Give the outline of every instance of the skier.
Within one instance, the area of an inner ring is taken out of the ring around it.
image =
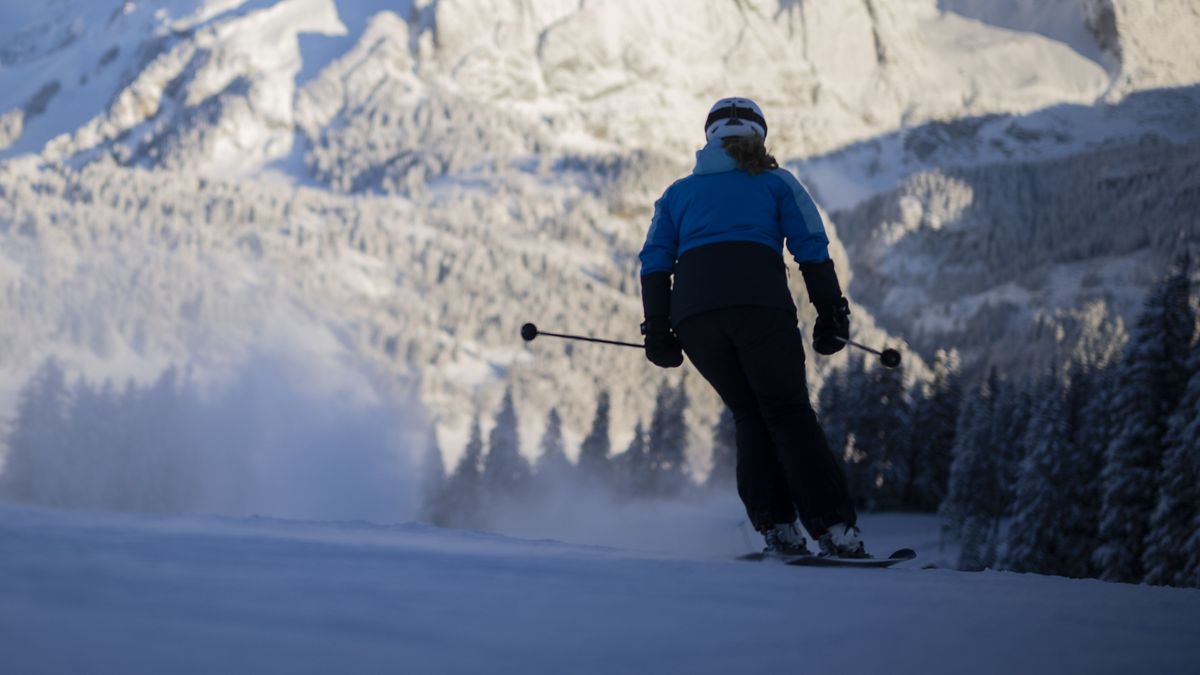
[[[798,264],[818,316],[813,329],[813,348],[826,356],[841,350],[849,336],[849,309],[838,282],[821,218],[808,192],[764,147],[768,126],[759,105],[746,98],[724,98],[713,105],[705,122],[706,144],[698,153],[692,174],[672,184],[657,201],[640,259],[645,320],[642,327],[646,357],[664,369],[681,365],[684,352],[730,408],[736,422],[737,488],[752,525],[764,536],[768,553],[807,555],[806,541],[796,524],[797,518],[827,556],[866,558],[845,476],[830,448],[808,399],[803,342],[782,256],[784,242]]]

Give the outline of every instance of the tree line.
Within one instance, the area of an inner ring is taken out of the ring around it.
[[[323,519],[408,517],[413,507],[415,487],[404,452],[412,444],[406,410],[359,402],[349,405],[320,392],[308,391],[290,375],[291,365],[260,360],[246,363],[231,381],[203,387],[189,371],[169,367],[151,382],[95,383],[81,377],[71,380],[58,360],[48,358],[20,390],[15,412],[0,440],[6,449],[0,480],[0,499],[54,507],[128,512],[246,514]]]
[[[975,383],[968,383],[955,350],[937,352],[930,380],[907,383],[903,371],[868,365],[857,355],[826,379],[818,398],[822,424],[833,451],[840,457],[860,509],[938,512],[945,518],[944,534],[962,545],[957,567],[967,570],[998,569],[1182,586],[1200,586],[1200,349],[1187,260],[1151,289],[1130,337],[1119,330],[1097,331],[1040,376],[1010,379],[993,369]],[[426,501],[427,518],[443,525],[484,525],[490,499],[534,499],[553,490],[600,486],[624,497],[674,497],[702,488],[733,489],[736,467],[733,421],[727,408],[713,429],[712,470],[701,484],[687,470],[683,391],[661,385],[648,430],[639,422],[624,453],[611,448],[607,394],[599,395],[592,425],[574,464],[566,458],[557,410],[550,411],[535,464],[519,454],[512,392],[505,397],[485,446],[477,414],[464,458],[444,477],[439,453]]]
[[[0,478],[0,497],[45,506],[143,512],[177,512],[204,508],[201,479],[210,463],[238,462],[238,453],[228,452],[230,423],[208,424],[228,412],[201,401],[176,369],[168,369],[148,387],[129,382],[122,388],[109,383],[98,386],[81,378],[70,384],[62,367],[55,359],[47,359],[20,392],[15,415],[6,434],[6,464]],[[240,494],[244,486],[227,485],[229,499]],[[229,475],[247,475],[231,469]]]
[[[550,408],[535,463],[520,454],[517,416],[511,390],[507,391],[497,412],[485,446],[479,413],[475,415],[466,448],[455,468],[447,475],[442,466],[442,453],[434,441],[427,448],[423,483],[425,499],[424,517],[435,524],[446,526],[487,527],[489,510],[498,503],[529,503],[536,500],[579,491],[602,492],[617,498],[677,498],[708,485],[715,486],[731,480],[734,463],[731,419],[724,416],[715,429],[716,465],[703,485],[693,480],[687,461],[687,428],[684,416],[688,401],[683,385],[673,386],[664,381],[659,387],[648,427],[639,420],[628,445],[620,452],[614,452],[610,426],[610,394],[600,391],[589,433],[582,442],[575,462],[568,459],[558,409]]]
[[[1185,257],[1149,291],[1131,335],[1116,330],[1085,337],[1072,352],[1056,355],[1046,372],[1031,378],[1007,378],[993,368],[972,386],[966,386],[955,352],[938,352],[932,379],[906,389],[901,371],[864,367],[858,359],[828,379],[820,394],[822,421],[833,448],[841,452],[850,483],[861,508],[936,511],[946,518],[945,534],[962,545],[957,567],[968,570],[998,569],[1178,586],[1200,586],[1200,346],[1198,342],[1196,302],[1189,279],[1190,261]]]
[[[993,373],[964,398],[956,424],[948,491],[940,510],[947,518],[949,531],[962,541],[960,567],[968,569],[998,568],[1127,582],[1200,587],[1200,346],[1197,342],[1197,315],[1189,278],[1189,261],[1185,258],[1150,290],[1126,345],[1118,350],[1099,345],[1072,355],[1039,378],[1011,383]]]
[[[1037,378],[1007,378],[995,370],[969,385],[954,351],[937,353],[930,380],[907,383],[902,370],[869,366],[856,356],[827,379],[818,396],[821,419],[832,448],[841,458],[858,504],[862,509],[938,512],[945,518],[945,534],[961,543],[960,569],[992,568],[1179,586],[1200,586],[1200,345],[1187,259],[1151,289],[1128,339],[1120,332],[1087,340]],[[24,387],[6,434],[7,463],[0,477],[0,496],[33,503],[142,511],[180,511],[206,507],[215,497],[197,479],[214,465],[229,466],[249,461],[235,450],[262,433],[260,422],[247,417],[244,395],[204,400],[172,369],[148,386],[68,383],[61,367],[50,359]],[[485,440],[478,411],[462,459],[447,473],[436,440],[427,444],[422,493],[424,519],[439,525],[485,527],[492,506],[583,490],[602,490],[620,499],[676,498],[707,489],[733,490],[737,460],[732,417],[725,409],[712,430],[712,468],[701,482],[688,465],[687,398],[683,386],[661,383],[647,424],[639,421],[626,448],[613,448],[608,392],[599,393],[589,431],[573,461],[569,459],[558,409],[549,410],[535,462],[521,454],[513,391],[506,392]],[[225,505],[245,500],[250,486],[225,483],[216,499]],[[235,469],[221,475],[249,475]]]

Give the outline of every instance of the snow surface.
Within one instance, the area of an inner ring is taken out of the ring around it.
[[[1079,0],[939,0],[939,8],[992,25],[1018,31],[1034,32],[1067,45],[1084,57],[1103,64],[1107,59],[1094,34],[1089,31],[1087,25],[1088,14],[1084,3]]]
[[[107,515],[44,511],[0,505],[0,649],[8,673],[392,673],[660,672],[667,673],[799,672],[878,673],[1195,673],[1200,659],[1194,628],[1200,613],[1200,592],[1006,573],[964,573],[919,567],[922,559],[887,570],[810,569],[511,538],[408,524]]]

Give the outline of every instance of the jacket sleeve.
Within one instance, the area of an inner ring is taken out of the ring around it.
[[[671,294],[671,283],[670,272],[653,272],[641,276],[642,294],[644,317],[648,319],[657,318],[668,318],[670,314]]]
[[[779,210],[788,249],[798,264],[804,278],[810,300],[822,313],[831,307],[843,296],[836,272],[828,251],[829,242],[822,219],[809,193],[797,179],[787,170],[779,169],[772,172],[782,180],[786,188],[779,199]]]
[[[665,193],[655,203],[653,215],[648,232],[646,241],[639,256],[641,263],[641,276],[645,276],[657,272],[671,273],[674,268],[679,246],[679,232],[678,225],[671,216],[667,203],[667,194]]]
[[[785,189],[779,190],[778,201],[780,217],[787,248],[798,264],[820,263],[830,259],[828,248],[829,242],[822,219],[811,196],[799,181],[787,169],[777,169],[771,172],[780,179]]]
[[[670,310],[671,288],[671,278],[677,256],[679,241],[678,226],[671,217],[667,204],[667,196],[665,192],[656,202],[646,242],[640,254],[642,293],[644,312],[647,318],[668,317]]]

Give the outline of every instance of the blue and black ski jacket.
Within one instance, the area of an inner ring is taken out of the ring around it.
[[[808,267],[831,268],[825,227],[810,194],[787,169],[776,169],[753,176],[742,170],[717,139],[698,151],[694,173],[672,184],[655,204],[654,213],[640,260],[646,316],[669,316],[673,326],[695,314],[723,307],[753,305],[796,311],[788,288],[782,253],[785,246],[809,279]],[[834,276],[833,288],[820,294],[840,293]]]

